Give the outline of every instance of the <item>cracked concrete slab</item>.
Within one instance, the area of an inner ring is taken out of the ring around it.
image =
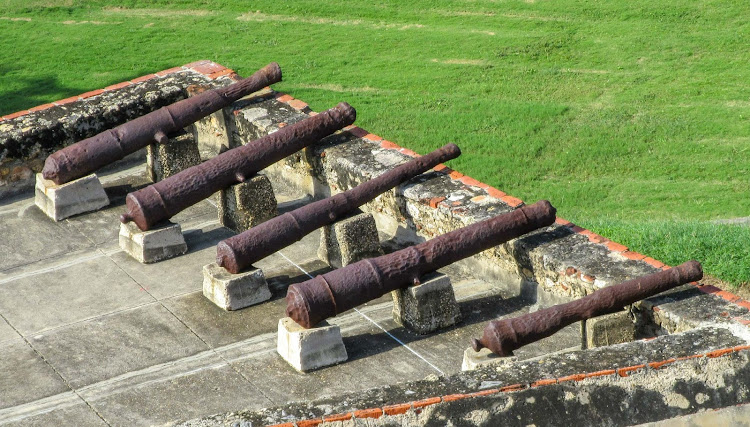
[[[88,242],[80,237],[77,231],[64,223],[55,223],[33,205],[23,207],[19,210],[10,210],[0,216],[0,233],[3,237],[0,241],[0,251],[3,255],[0,259],[0,271],[39,260],[49,258],[81,249],[88,246]]]
[[[3,283],[0,287],[0,313],[19,331],[26,336],[112,312],[151,302],[153,298],[141,289],[138,284],[105,255],[95,251],[87,254],[83,261],[68,265],[63,264],[60,268],[35,275],[29,275]]]
[[[163,424],[166,420],[186,420],[205,413],[216,413],[234,410],[238,407],[247,407],[261,408],[269,406],[272,402],[256,389],[231,366],[214,366],[190,372],[185,375],[164,378],[159,381],[148,382],[136,387],[98,399],[92,399],[91,404],[111,426],[126,426]]]
[[[5,426],[10,427],[43,427],[61,425],[74,425],[77,427],[106,427],[108,424],[103,420],[99,416],[89,405],[79,398],[77,398],[77,403],[66,404],[51,410],[44,409],[39,411],[35,414],[27,417],[15,418],[11,416],[4,419],[0,413],[0,423]]]
[[[19,333],[11,326],[7,322],[4,318],[0,317],[0,345],[5,341],[12,340],[20,337]]]
[[[63,380],[47,362],[22,338],[20,337],[5,342],[0,349],[0,394],[0,409],[7,408],[26,403],[70,390]]]
[[[186,357],[207,349],[206,345],[179,320],[159,303],[152,303],[143,306],[118,312],[62,327],[52,331],[33,337],[30,342],[57,370],[73,388],[78,388],[152,365]]]

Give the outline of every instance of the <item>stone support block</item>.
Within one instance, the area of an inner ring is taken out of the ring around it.
[[[393,319],[398,323],[419,334],[426,334],[452,325],[460,321],[460,311],[456,301],[450,278],[444,274],[435,272],[424,276],[420,284],[392,291],[393,301]]]
[[[132,222],[121,224],[119,236],[119,246],[132,257],[142,263],[153,263],[175,257],[186,253],[188,249],[179,224],[172,223],[167,220],[158,226],[146,231],[142,231]]]
[[[48,216],[56,221],[78,214],[97,210],[109,204],[109,200],[98,177],[94,174],[89,175],[64,184],[58,185],[51,181],[43,178],[40,172],[36,175],[35,196],[35,204]]]
[[[220,192],[218,207],[219,222],[223,225],[238,233],[242,232],[278,215],[277,203],[270,180],[265,175],[257,175],[246,181],[232,186]]]
[[[323,227],[320,246],[318,252],[318,257],[332,267],[339,268],[367,258],[375,257],[383,254],[380,244],[376,224],[372,214],[357,210],[354,214],[333,224]]]
[[[203,159],[209,159],[229,149],[237,147],[237,144],[232,144],[233,140],[233,134],[237,133],[232,114],[233,107],[228,107],[217,111],[195,122],[193,128],[194,135],[198,149]],[[186,89],[189,98],[214,88],[211,85],[205,84],[189,85]]]
[[[488,349],[484,348],[477,352],[472,348],[470,347],[465,350],[462,365],[462,371],[471,371],[484,366],[494,366],[498,367],[510,364],[518,361],[516,356],[505,357],[499,356],[493,353]]]
[[[238,310],[247,307],[266,301],[271,298],[271,293],[262,270],[255,269],[237,274],[233,274],[214,263],[203,266],[203,295],[221,308],[228,311]]]
[[[147,172],[150,179],[154,182],[160,181],[186,169],[201,163],[200,153],[195,138],[192,133],[182,132],[175,135],[171,135],[167,143],[158,143],[150,144],[147,148]]]
[[[319,368],[336,364],[347,360],[348,356],[342,339],[339,326],[331,325],[324,321],[312,328],[306,329],[287,317],[279,320],[277,350],[284,359],[298,371],[304,372]]]
[[[592,348],[628,342],[635,340],[636,329],[635,324],[631,319],[627,310],[624,310],[619,312],[600,316],[585,320],[581,322],[582,349]]]

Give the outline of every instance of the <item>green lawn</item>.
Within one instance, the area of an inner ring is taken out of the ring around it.
[[[281,63],[285,81],[275,86],[321,110],[345,99],[358,109],[358,125],[423,154],[451,140],[462,147],[464,154],[450,166],[529,202],[550,199],[562,217],[671,264],[697,257],[709,273],[736,284],[750,282],[750,233],[747,228],[707,223],[713,219],[750,216],[750,20],[750,3],[743,1],[586,2],[573,0],[543,1],[293,1],[110,1],[0,0],[0,115],[200,59],[211,59],[247,75],[272,60]]]

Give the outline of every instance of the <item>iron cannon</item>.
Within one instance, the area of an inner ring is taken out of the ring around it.
[[[335,222],[346,214],[395,186],[444,162],[460,156],[460,149],[454,144],[447,144],[439,149],[403,164],[349,190],[310,204],[271,219],[244,232],[220,242],[217,247],[217,264],[232,273],[236,274],[248,267],[253,263],[299,240],[316,229]]]
[[[290,286],[286,298],[287,303],[286,314],[303,327],[309,328],[321,321],[379,297],[388,292],[419,282],[419,278],[428,273],[542,227],[551,225],[555,220],[555,209],[548,201],[544,200],[445,234],[420,244],[378,257],[357,262],[301,283]]]
[[[126,199],[127,211],[120,218],[123,224],[133,220],[141,230],[145,231],[155,224],[167,219],[218,191],[250,178],[264,168],[353,123],[356,117],[356,111],[349,104],[342,102],[335,107],[321,113],[280,129],[245,145],[226,151],[203,163],[186,169],[159,182],[127,195]]]
[[[281,69],[275,61],[246,78],[226,87],[214,89],[174,103],[61,149],[47,157],[42,173],[43,177],[59,185],[87,175],[140,149],[154,142],[165,143],[169,135],[217,111],[230,105],[241,98],[272,84],[281,81]]]
[[[602,315],[616,312],[633,303],[686,283],[700,280],[703,275],[701,264],[696,261],[689,261],[676,267],[598,290],[587,296],[571,302],[550,307],[514,318],[491,321],[484,329],[482,339],[473,339],[472,346],[476,352],[485,347],[501,356],[511,356],[514,350],[546,337],[575,322]]]

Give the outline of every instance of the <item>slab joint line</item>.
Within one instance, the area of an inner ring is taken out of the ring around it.
[[[370,322],[399,344],[405,348],[423,361],[442,375],[443,375],[444,377],[445,373],[429,361],[423,356],[414,350],[409,346],[392,334],[368,316],[361,312],[357,308],[353,308],[354,311]],[[305,274],[312,279],[314,279],[314,277],[304,269],[286,256],[280,251],[276,252]]]

